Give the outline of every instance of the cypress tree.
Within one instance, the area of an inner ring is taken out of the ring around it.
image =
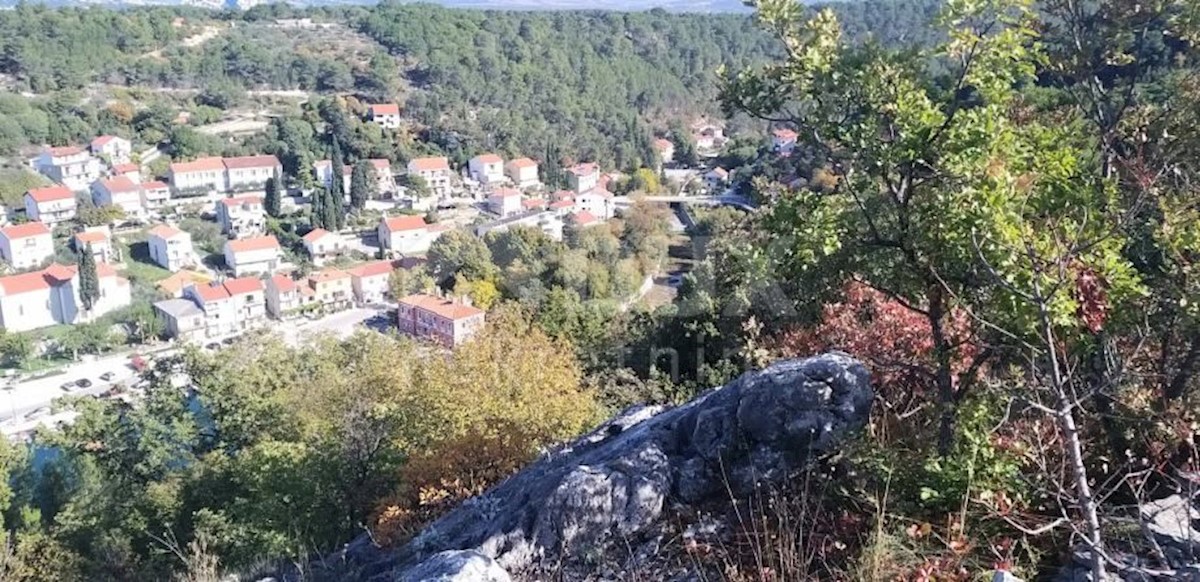
[[[341,208],[340,195],[330,189],[324,191],[325,198],[322,205],[323,215],[323,228],[332,231],[340,230],[341,222],[340,216]]]
[[[310,222],[314,228],[325,228],[325,212],[324,208],[328,190],[326,187],[321,187],[312,191],[311,197],[312,201],[310,216]]]
[[[281,213],[281,195],[275,177],[267,178],[265,185],[265,197],[264,204],[266,213],[271,217],[278,218]]]
[[[90,311],[100,296],[97,267],[93,253],[92,245],[88,243],[82,251],[78,261],[79,289],[80,297],[85,311]]]
[[[378,188],[373,166],[366,160],[360,160],[354,167],[351,179],[350,206],[356,211],[365,208],[366,201],[376,196]]]
[[[332,141],[330,160],[332,165],[331,170],[331,181],[330,188],[340,199],[345,195],[344,188],[344,160],[339,141],[335,136]]]

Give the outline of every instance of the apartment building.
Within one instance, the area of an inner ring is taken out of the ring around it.
[[[43,222],[29,222],[27,223],[0,228],[0,257],[13,269],[22,270],[40,266],[53,257],[55,253],[51,231]]]

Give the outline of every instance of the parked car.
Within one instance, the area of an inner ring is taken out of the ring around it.
[[[235,343],[237,339],[236,337],[229,337],[222,340],[222,344],[228,345],[226,346],[231,345]]]
[[[107,372],[99,376],[101,380],[107,382],[111,382],[115,377],[115,373],[111,372]]]
[[[92,382],[86,378],[81,378],[75,381],[75,385],[81,388],[88,388],[92,386]]]
[[[221,348],[221,344],[218,342],[212,342],[205,345],[205,349],[212,350],[217,350]]]
[[[26,413],[23,418],[26,420],[33,420],[44,416],[50,413],[50,407],[40,407]]]
[[[67,392],[71,392],[77,389],[77,388],[74,382],[66,382],[59,387],[63,390]]]

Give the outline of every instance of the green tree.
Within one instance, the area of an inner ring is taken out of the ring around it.
[[[453,283],[456,276],[461,275],[470,281],[494,280],[497,272],[490,250],[483,240],[464,230],[452,230],[445,233],[432,244],[427,254],[427,265],[429,272],[439,284],[445,287]]]
[[[89,242],[80,252],[78,260],[79,293],[83,308],[85,312],[90,312],[96,302],[100,297],[99,278],[92,246]]]
[[[416,293],[431,293],[435,290],[436,284],[433,278],[421,267],[416,267],[412,269],[397,269],[392,272],[389,278],[389,289],[392,297],[398,299]]]
[[[267,214],[274,218],[278,218],[282,213],[281,193],[275,177],[267,178],[264,188],[265,192],[264,207]]]
[[[378,182],[375,178],[375,168],[368,160],[360,160],[354,167],[351,179],[351,190],[350,194],[351,208],[359,212],[365,207],[367,200],[378,197]]]
[[[331,167],[331,177],[330,189],[339,197],[345,196],[344,186],[345,182],[344,169],[344,158],[339,138],[333,137],[330,153]]]
[[[419,175],[413,174],[406,174],[403,180],[406,191],[409,196],[417,199],[426,198],[432,194],[425,179]]]

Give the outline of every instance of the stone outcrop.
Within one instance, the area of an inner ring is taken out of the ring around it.
[[[507,480],[436,521],[404,547],[392,552],[377,549],[363,538],[348,547],[338,561],[345,578],[377,580],[506,580],[508,575],[545,563],[570,561],[608,546],[613,541],[633,539],[656,523],[669,503],[689,504],[746,493],[763,484],[778,482],[802,469],[814,459],[832,451],[866,424],[872,399],[868,372],[859,362],[843,354],[833,353],[803,360],[785,361],[742,377],[677,408],[641,407],[630,410],[576,441],[548,454]]]

